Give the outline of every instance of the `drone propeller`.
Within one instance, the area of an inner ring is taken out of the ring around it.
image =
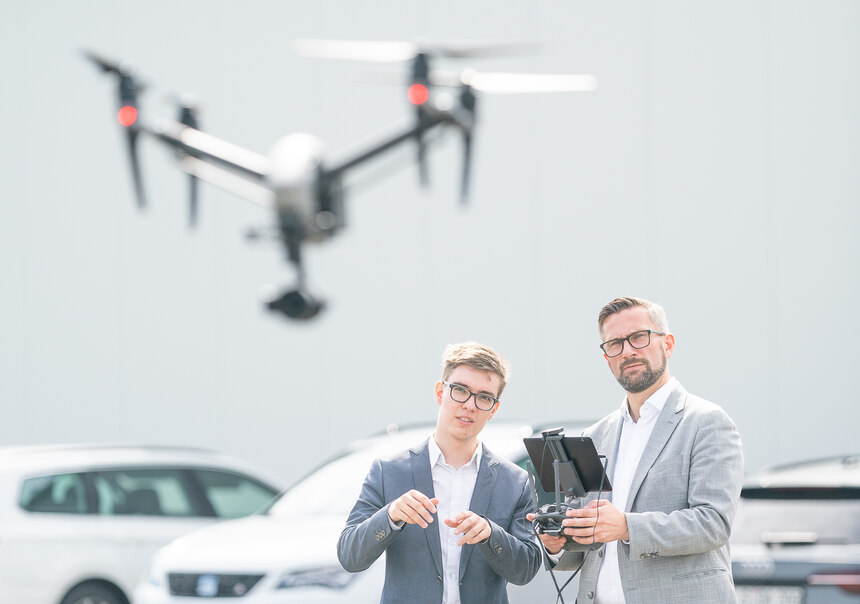
[[[512,94],[558,92],[589,92],[597,89],[597,79],[589,74],[549,74],[494,72],[479,72],[472,70],[457,72],[446,70],[433,70],[429,75],[429,80],[432,85],[454,87],[467,84],[479,92],[490,94]]]
[[[119,108],[117,114],[117,120],[125,130],[133,180],[138,208],[143,209],[146,205],[146,201],[141,172],[137,143],[139,131],[138,118],[138,94],[144,87],[136,78],[126,64],[122,64],[111,61],[91,51],[85,51],[85,55],[103,71],[118,77],[118,98]]]
[[[301,55],[306,56],[376,62],[399,62],[411,60],[419,54],[436,57],[457,58],[504,56],[527,54],[537,51],[537,44],[529,42],[506,42],[501,43],[475,42],[454,42],[420,43],[401,41],[373,41],[318,39],[298,39],[293,42],[294,51]]]

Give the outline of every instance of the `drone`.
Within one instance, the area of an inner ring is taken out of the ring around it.
[[[468,197],[477,99],[476,92],[493,93],[588,91],[596,89],[597,81],[592,75],[481,73],[470,70],[455,72],[430,69],[434,58],[461,58],[500,55],[530,47],[525,43],[495,44],[478,43],[423,45],[408,42],[354,41],[301,39],[294,41],[294,50],[307,56],[381,62],[407,62],[411,65],[406,95],[414,116],[409,125],[370,143],[356,153],[336,161],[325,157],[323,141],[307,133],[292,133],[276,140],[267,157],[201,131],[198,105],[188,97],[179,98],[177,119],[143,120],[138,108],[140,95],[146,86],[129,66],[88,50],[85,57],[116,80],[118,108],[116,117],[125,135],[136,201],[141,210],[147,203],[137,145],[142,133],[173,149],[181,169],[189,175],[189,223],[195,227],[199,212],[199,180],[203,180],[274,212],[276,237],[282,242],[288,262],[295,266],[296,285],[268,301],[266,307],[291,319],[308,320],[320,314],[326,302],[308,291],[302,251],[305,244],[323,242],[337,235],[344,227],[344,176],[380,155],[406,142],[415,143],[420,183],[428,184],[427,154],[428,136],[437,129],[452,128],[462,137],[463,157],[460,191],[461,204]]]

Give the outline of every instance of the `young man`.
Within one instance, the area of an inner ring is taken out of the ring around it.
[[[741,440],[731,420],[720,407],[690,394],[668,373],[667,360],[674,353],[675,337],[670,333],[663,308],[652,302],[636,298],[617,298],[603,307],[598,318],[602,349],[610,370],[626,393],[620,408],[584,432],[608,458],[607,473],[614,487],[609,499],[591,494],[591,501],[581,509],[568,511],[565,533],[581,544],[600,542],[607,545],[588,554],[561,551],[565,537],[539,536],[550,555],[563,554],[555,568],[568,571],[583,565],[577,602],[603,604],[641,604],[653,602],[728,604],[736,601],[727,542],[739,499],[743,475]]]
[[[495,415],[508,373],[507,362],[491,348],[471,342],[449,346],[444,352],[442,379],[435,384],[435,398],[439,409],[435,431],[427,441],[394,457],[374,462],[338,543],[338,557],[343,567],[350,572],[364,571],[385,551],[387,564],[381,603],[488,604],[508,602],[505,583],[525,584],[535,576],[541,561],[540,548],[525,517],[533,509],[526,472],[512,463],[499,459],[482,444],[478,437],[486,423]]]

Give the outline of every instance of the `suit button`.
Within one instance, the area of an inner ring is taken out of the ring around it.
[[[641,559],[645,559],[648,558],[648,554],[644,553],[643,552],[640,556]]]
[[[599,551],[598,549],[598,555],[599,557],[603,557],[604,555],[604,550],[602,547]]]
[[[587,596],[589,599],[593,599],[594,597],[594,593],[593,591],[589,591],[587,594]]]
[[[442,577],[437,575],[436,580],[437,578],[437,582],[442,583],[443,581]]]

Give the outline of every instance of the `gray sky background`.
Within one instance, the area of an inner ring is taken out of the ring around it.
[[[640,295],[664,304],[679,345],[669,367],[689,390],[721,404],[739,425],[748,468],[857,450],[858,403],[852,352],[859,338],[860,212],[860,3],[829,1],[682,1],[404,2],[161,1],[144,2],[6,0],[0,4],[0,343],[0,444],[115,441],[200,445],[232,452],[293,479],[340,444],[392,424],[436,420],[432,390],[445,344],[472,338],[492,345],[512,360],[513,376],[498,417],[559,421],[602,417],[623,398],[597,349],[596,315],[601,305],[617,295]],[[533,40],[542,44],[540,54],[436,65],[492,71],[595,74],[601,84],[594,93],[481,97],[470,206],[457,205],[460,146],[452,134],[430,153],[431,188],[419,188],[412,149],[403,148],[349,179],[348,227],[338,239],[307,250],[311,287],[330,301],[326,313],[310,324],[289,322],[262,309],[264,286],[287,287],[294,278],[276,243],[248,243],[245,230],[272,224],[270,215],[227,193],[204,184],[200,227],[187,229],[186,182],[167,149],[145,138],[141,150],[150,208],[136,211],[122,137],[113,119],[115,86],[81,58],[85,47],[131,62],[150,86],[142,105],[145,117],[175,116],[170,94],[193,92],[205,103],[201,126],[213,134],[263,154],[284,133],[311,131],[338,154],[407,121],[410,114],[401,89],[362,80],[363,64],[296,57],[289,44],[297,37],[360,39]]]

